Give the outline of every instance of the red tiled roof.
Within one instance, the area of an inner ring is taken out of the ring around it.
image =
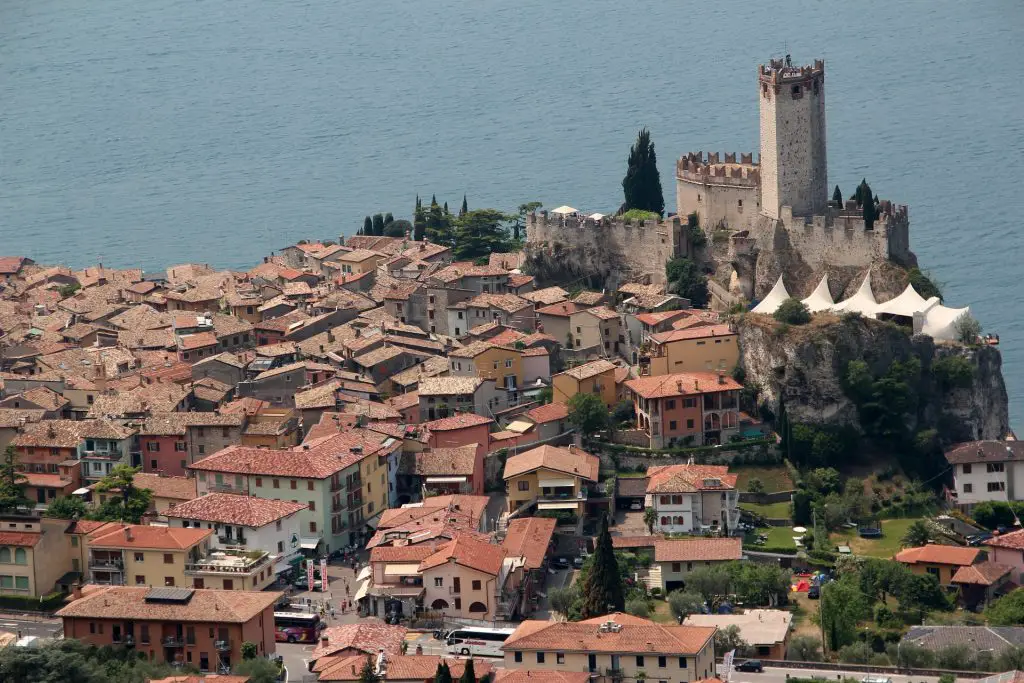
[[[209,493],[202,496],[174,506],[165,513],[167,517],[204,521],[259,528],[308,508],[306,504],[281,500],[269,499],[226,493]]]
[[[550,315],[560,317],[568,317],[572,314],[584,309],[577,304],[572,302],[562,302],[538,308],[536,312],[540,314]]]
[[[517,650],[554,650],[578,652],[628,654],[632,653],[690,655],[699,653],[711,639],[716,629],[711,627],[663,625],[627,615],[610,615],[585,622],[553,622],[523,621],[501,648],[506,651]],[[601,621],[606,621],[613,616],[621,626],[620,630],[599,631]]]
[[[598,481],[599,458],[595,456],[578,449],[561,448],[548,445],[541,446],[508,458],[505,465],[503,478],[507,479],[536,469],[543,468],[576,476],[589,481]]]
[[[951,583],[971,584],[989,586],[994,584],[1013,570],[1012,566],[996,563],[989,560],[975,565],[960,567],[952,577]]]
[[[10,531],[0,531],[0,546],[33,547],[38,544],[42,537],[42,533]]]
[[[738,475],[728,473],[728,466],[696,465],[681,464],[675,465],[650,467],[647,472],[648,478],[647,493],[667,493],[694,492],[704,490],[724,490],[736,488]]]
[[[213,529],[176,528],[139,525],[119,525],[119,527],[108,531],[100,531],[89,540],[92,547],[160,549],[173,550],[185,550],[197,544],[213,535]]]
[[[1019,550],[1024,550],[1024,529],[1022,529],[1003,534],[997,534],[984,542],[984,545]]]
[[[1024,441],[1011,441],[987,440],[959,444],[944,454],[949,464],[958,464],[984,462],[1004,462],[1012,460],[1024,459]]]
[[[526,412],[525,416],[533,420],[538,424],[542,424],[568,418],[568,409],[565,404],[556,402],[534,408]]]
[[[541,567],[546,556],[556,526],[557,520],[550,518],[529,517],[513,519],[508,523],[506,535],[502,543],[509,555],[525,557],[525,569],[537,569]]]
[[[504,547],[477,540],[468,535],[459,534],[455,539],[442,546],[437,552],[421,561],[419,568],[420,573],[445,564],[454,559],[457,564],[492,575],[497,576],[507,553]]]
[[[374,656],[381,650],[390,655],[399,655],[402,642],[405,640],[406,628],[379,623],[360,622],[361,623],[330,627],[321,632],[321,642],[311,655],[311,659],[317,659],[345,649],[355,649]],[[323,639],[327,639],[327,645],[323,644]]]
[[[934,544],[930,544],[920,547],[903,549],[892,558],[906,564],[915,564],[920,563],[968,566],[974,564],[981,552],[979,548],[962,547]]]
[[[738,538],[700,538],[690,539],[660,540],[655,543],[655,562],[723,561],[730,560],[738,560],[742,558],[742,539]]]
[[[626,381],[624,385],[642,397],[648,399],[672,397],[688,394],[700,394],[742,389],[743,387],[730,377],[726,375],[720,375],[713,372],[692,372],[637,378]]]
[[[370,562],[419,562],[425,559],[434,553],[435,549],[432,545],[426,544],[414,544],[416,545],[396,546],[378,546],[371,549],[370,556]]]
[[[726,324],[697,326],[681,329],[677,329],[651,335],[651,339],[658,343],[664,343],[685,340],[699,339],[715,337],[734,336],[737,334]]]
[[[324,479],[367,457],[376,454],[387,437],[381,434],[361,429],[352,429],[338,434],[334,434],[287,450],[265,449],[232,445],[188,466],[194,470],[241,474],[289,476],[299,478]]]
[[[686,311],[676,310],[667,311],[643,313],[635,315],[637,320],[649,326],[655,326],[663,322],[686,316]]]
[[[273,591],[239,591],[212,589],[191,589],[191,597],[186,603],[146,602],[146,596],[153,589],[149,587],[105,586],[97,588],[66,606],[56,614],[60,617],[67,617],[162,622],[209,622],[214,614],[218,623],[246,623],[254,619],[281,598],[282,593]]]
[[[447,431],[460,429],[493,423],[493,419],[472,413],[459,413],[459,414],[425,423],[422,425],[430,431]]]
[[[191,350],[204,347],[217,345],[217,338],[213,332],[200,332],[202,333],[191,334],[180,337],[180,347],[184,350]]]

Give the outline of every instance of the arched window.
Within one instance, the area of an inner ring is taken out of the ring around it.
[[[9,564],[11,561],[11,552],[9,548],[5,547],[0,547],[0,564]]]
[[[15,551],[15,564],[27,564],[27,553],[25,549],[21,548],[17,548]]]
[[[435,610],[440,610],[447,609],[449,606],[446,600],[441,599],[437,599],[431,604],[431,608]]]
[[[473,602],[469,608],[469,612],[474,613],[486,613],[487,609],[486,605],[480,602]]]
[[[670,517],[666,516],[662,516],[664,517],[661,517],[661,524],[666,526],[670,524]]]
[[[684,517],[680,516],[675,516],[673,519],[673,523],[677,525],[684,525],[685,523]]]

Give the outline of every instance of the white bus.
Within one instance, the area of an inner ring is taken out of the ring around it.
[[[503,653],[500,648],[509,636],[514,632],[514,628],[498,628],[467,626],[453,629],[445,634],[447,653],[468,656],[481,656],[502,657]]]

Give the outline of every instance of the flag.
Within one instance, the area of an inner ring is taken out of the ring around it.
[[[314,574],[314,560],[307,560],[307,582],[308,586],[307,590],[311,591],[314,590],[315,585]]]
[[[320,558],[320,569],[322,584],[321,590],[325,593],[328,589],[327,570],[327,558]]]
[[[729,683],[732,671],[735,654],[735,649],[726,653],[723,658],[722,667],[722,672],[720,673],[720,677],[725,683]]]

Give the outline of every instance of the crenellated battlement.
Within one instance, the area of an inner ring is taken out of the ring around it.
[[[689,153],[677,160],[677,179],[691,182],[725,184],[754,187],[760,185],[760,171],[758,163],[753,161],[753,153],[724,153],[724,158],[717,152],[705,154],[699,151]]]
[[[807,82],[817,77],[824,77],[824,60],[815,60],[813,65],[798,66],[793,67],[788,54],[785,59],[771,59],[768,64],[759,65],[759,78],[760,82],[778,87],[784,84],[790,84]]]

